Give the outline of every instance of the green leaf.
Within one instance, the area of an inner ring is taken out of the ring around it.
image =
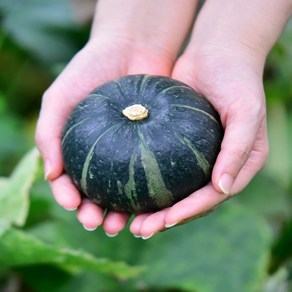
[[[12,174],[10,178],[5,180],[1,179],[0,184],[5,188],[1,190],[0,199],[0,220],[4,220],[12,223],[18,226],[23,226],[27,217],[28,213],[29,205],[29,191],[35,178],[39,160],[39,154],[36,149],[32,149],[19,163]]]
[[[143,278],[148,287],[166,287],[186,289],[188,291],[221,292],[245,292],[256,291],[264,279],[269,253],[270,234],[265,224],[258,218],[249,213],[246,209],[230,203],[222,206],[213,213],[203,218],[180,227],[174,228],[149,240],[143,252],[139,251],[141,257],[138,262],[149,267]]]
[[[71,282],[71,278],[74,278],[78,275],[69,273],[55,266],[51,265],[45,265],[39,264],[41,265],[31,265],[19,267],[16,269],[16,273],[21,276],[24,282],[26,289],[30,291],[52,292],[52,291],[57,292],[60,288],[68,285],[68,282]],[[81,289],[76,291],[82,291]],[[74,291],[74,289],[71,290]]]
[[[266,223],[247,208],[231,201],[226,203],[212,213],[205,217],[161,233],[146,241],[135,238],[125,231],[114,238],[107,238],[100,229],[92,233],[85,232],[77,225],[67,222],[67,227],[54,223],[55,229],[49,229],[49,222],[46,226],[42,224],[48,241],[50,237],[64,245],[67,241],[76,248],[80,246],[97,254],[116,260],[121,260],[147,268],[136,281],[136,287],[143,287],[148,291],[163,291],[169,289],[188,291],[219,292],[247,292],[260,290],[266,276],[270,253],[271,235]],[[40,226],[32,232],[40,235],[42,228]],[[69,216],[73,218],[74,214]]]
[[[17,273],[22,275],[25,282],[25,286],[30,288],[29,290],[37,292],[39,291],[44,292],[70,292],[74,291],[91,292],[94,290],[94,292],[117,291],[123,292],[138,291],[129,285],[130,280],[126,281],[121,281],[112,277],[112,276],[94,272],[96,271],[85,270],[77,274],[71,274],[51,265],[34,265],[32,266],[27,266],[17,269]]]
[[[135,267],[131,267],[122,262],[115,262],[102,258],[97,258],[91,254],[80,250],[76,250],[69,248],[57,248],[51,245],[47,244],[36,238],[20,230],[13,228],[9,228],[2,236],[0,242],[0,263],[2,267],[4,266],[8,267],[29,265],[36,264],[53,264],[67,271],[74,273],[78,273],[85,269],[105,274],[109,274],[117,277],[121,279],[125,279],[137,276],[141,272],[141,268]]]
[[[289,284],[288,282],[289,280],[289,274],[286,268],[283,267],[279,269],[274,275],[270,276],[266,282],[264,289],[264,292],[285,292],[292,291],[288,289]]]
[[[135,238],[126,230],[114,238],[106,237],[102,229],[90,233],[85,231],[75,219],[76,214],[63,211],[61,207],[54,208],[54,215],[59,219],[43,221],[30,227],[28,231],[35,236],[47,242],[52,242],[60,248],[66,246],[75,249],[81,248],[94,254],[98,257],[106,257],[116,261],[124,261],[132,265],[146,266],[146,269],[136,283],[137,288],[140,284],[150,290],[157,289],[183,289],[188,291],[221,292],[248,292],[253,291],[261,285],[266,274],[267,262],[270,252],[270,232],[266,224],[248,208],[230,201],[226,203],[212,213],[205,217],[161,233],[146,241]],[[34,200],[40,196],[47,199],[52,198],[40,194],[42,188],[38,188],[38,192],[33,195]],[[32,209],[36,209],[37,205],[32,202]]]
[[[267,171],[261,171],[251,182],[234,200],[244,205],[245,207],[259,215],[263,216],[272,226],[278,225],[282,222],[287,220],[290,216],[291,210],[290,205],[286,191],[281,182],[279,181]]]

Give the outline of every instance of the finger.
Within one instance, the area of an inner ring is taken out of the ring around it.
[[[148,239],[157,233],[161,231],[165,230],[165,217],[169,209],[170,208],[166,208],[166,209],[161,210],[150,215],[143,221],[140,227],[140,234],[143,240],[144,239]]]
[[[125,226],[130,216],[129,214],[125,213],[124,213],[109,211],[106,215],[106,216],[103,223],[103,228],[106,233],[107,236],[112,237],[116,236]]]
[[[95,230],[95,229],[103,223],[103,216],[104,210],[89,200],[87,199],[83,199],[81,204],[78,210],[77,217],[80,222],[84,227],[86,230],[91,231]]]
[[[151,215],[151,213],[147,213],[145,214],[141,214],[136,216],[133,220],[130,226],[130,231],[134,236],[138,238],[141,237],[140,230],[144,220]]]
[[[79,206],[81,202],[81,198],[80,194],[73,184],[72,183],[70,179],[67,175],[64,174],[52,181],[50,183],[53,195],[58,204],[64,207],[65,209],[70,210],[75,210]]]
[[[250,106],[241,105],[241,109],[239,107],[242,102],[231,106],[231,110],[227,111],[224,137],[221,145],[221,149],[215,164],[212,175],[212,181],[214,186],[217,190],[229,195],[230,194],[235,194],[235,190],[233,186],[238,175],[241,169],[245,164],[249,158],[258,136],[259,130],[264,118],[264,107],[257,96],[250,94],[250,98],[254,99],[254,102],[247,102]],[[238,97],[243,101],[244,97]]]
[[[94,58],[93,53],[88,46],[87,46],[75,56],[64,70],[46,92],[43,96],[41,109],[37,125],[35,138],[37,146],[40,151],[45,163],[45,175],[48,180],[52,180],[59,176],[63,171],[63,167],[61,145],[61,137],[64,125],[69,115],[78,102],[103,81],[103,75],[99,73],[99,67],[95,65],[95,72],[92,72],[92,64],[90,64]],[[80,71],[83,74],[84,78],[80,78]]]
[[[43,96],[42,105],[36,129],[36,142],[37,146],[40,151],[44,161],[45,167],[45,176],[47,180],[53,180],[61,174],[63,170],[63,165],[61,145],[61,139],[63,128],[69,115],[79,99],[71,97],[77,92],[72,93],[72,96],[68,96],[68,92],[61,92],[58,86],[54,84]],[[60,80],[64,79],[64,75],[60,75]]]
[[[182,222],[189,220],[187,219],[198,217],[203,214],[214,208],[224,201],[230,197],[227,195],[223,195],[214,188],[211,183],[206,186],[192,194],[186,198],[172,206],[167,213],[165,219],[165,227],[169,228],[179,224]]]
[[[239,193],[251,180],[255,176],[258,171],[262,169],[266,162],[269,150],[268,140],[267,133],[266,124],[266,120],[264,120],[262,125],[257,136],[257,139],[250,154],[248,159],[244,165],[241,169],[235,181],[233,186],[232,193]]]
[[[61,149],[61,136],[62,128],[65,123],[65,117],[63,114],[62,110],[66,110],[61,107],[57,107],[57,101],[55,97],[49,101],[46,100],[49,98],[43,97],[43,108],[40,113],[36,131],[36,142],[37,146],[40,151],[44,161],[45,167],[45,178],[48,180],[53,180],[59,176],[63,171],[63,163]]]
[[[233,186],[241,169],[248,160],[254,147],[260,127],[265,119],[265,111],[264,96],[261,90],[258,89],[256,83],[252,88],[246,89],[242,84],[237,84],[236,90],[227,87],[223,83],[221,90],[223,98],[212,98],[212,103],[220,109],[221,118],[225,129],[224,138],[221,145],[221,150],[217,158],[212,174],[212,181],[214,186],[217,190],[226,194],[235,194],[241,189],[245,187],[252,177],[262,166],[262,161],[259,160],[254,166],[255,168],[250,168],[250,172],[246,178],[243,177],[236,183],[237,187]],[[191,75],[184,67],[176,66],[175,76],[181,76],[180,80],[187,82],[195,88],[194,81],[190,81]],[[265,152],[265,148],[259,151]],[[208,89],[212,92],[213,90]]]

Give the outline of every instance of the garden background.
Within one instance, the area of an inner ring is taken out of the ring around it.
[[[267,165],[241,194],[227,202],[210,215],[162,233],[147,241],[134,238],[127,229],[115,238],[107,238],[102,231],[86,232],[77,221],[75,212],[66,212],[54,202],[47,184],[43,179],[42,164],[34,148],[34,132],[42,94],[70,59],[85,43],[88,37],[94,1],[68,0],[0,0],[0,291],[10,292],[19,291],[61,292],[72,291],[154,291],[251,292],[255,291],[274,292],[292,292],[292,74],[292,20],[268,58],[264,76],[264,81],[267,98],[270,153]]]

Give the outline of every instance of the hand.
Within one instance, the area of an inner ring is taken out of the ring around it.
[[[76,104],[84,98],[90,92],[100,84],[124,75],[143,73],[170,76],[172,67],[189,28],[195,9],[195,1],[184,0],[187,5],[182,6],[175,0],[145,1],[141,4],[131,0],[124,0],[125,8],[122,12],[117,7],[115,0],[100,1],[95,19],[90,40],[83,50],[79,52],[43,96],[42,108],[38,122],[36,134],[36,141],[45,163],[45,175],[50,184],[54,196],[58,204],[69,210],[74,210],[78,208],[78,218],[87,230],[93,230],[102,224],[106,233],[111,236],[123,229],[130,215],[116,212],[108,212],[104,219],[104,210],[87,199],[81,197],[68,176],[63,173],[63,165],[61,149],[61,133],[68,116]],[[145,14],[145,10],[155,11],[157,15]],[[176,34],[176,38],[169,34],[169,30]],[[104,19],[104,15],[111,16]],[[180,23],[179,27],[174,19]]]
[[[131,49],[130,42],[125,41],[117,43],[109,42],[97,42],[89,43],[72,61],[51,87],[48,89],[43,98],[42,110],[40,116],[36,133],[37,137],[37,143],[45,162],[45,171],[55,198],[58,203],[66,209],[73,210],[79,207],[78,213],[78,217],[81,223],[88,229],[93,229],[102,224],[104,210],[84,198],[82,204],[80,195],[67,175],[63,173],[63,166],[60,141],[61,133],[68,116],[75,105],[95,87],[105,82],[119,77],[125,75],[146,72],[150,74],[169,75],[171,68],[166,55],[164,59],[161,53],[152,55],[146,52]],[[117,233],[125,224],[128,218],[125,214],[110,212],[104,221],[105,230],[110,234]],[[116,223],[110,223],[107,228],[108,222],[114,222]],[[113,231],[111,226],[114,226]]]
[[[203,53],[199,55],[188,51],[179,59],[174,68],[172,77],[190,85],[208,98],[220,114],[221,119],[225,132],[220,152],[213,170],[211,183],[171,207],[152,214],[145,214],[137,216],[133,221],[130,227],[132,233],[143,238],[149,238],[154,234],[165,229],[201,216],[209,212],[231,196],[241,191],[264,165],[268,152],[268,146],[266,126],[265,98],[261,78],[261,72],[246,51],[238,46],[236,55],[227,53],[219,47],[209,50],[205,49]]]
[[[263,166],[268,155],[268,145],[266,129],[266,119],[265,96],[262,81],[263,69],[266,57],[282,30],[292,11],[291,1],[281,0],[281,3],[256,1],[207,0],[204,5],[194,26],[192,37],[184,53],[177,61],[172,72],[172,77],[188,84],[207,97],[219,113],[225,132],[221,148],[212,173],[212,181],[206,186],[169,208],[150,214],[139,215],[133,221],[130,227],[132,233],[145,239],[165,229],[201,216],[209,212],[224,201],[242,190]]]
[[[50,182],[55,197],[58,203],[68,209],[73,209],[79,206],[78,213],[79,220],[87,229],[93,229],[102,224],[106,233],[113,235],[119,232],[125,225],[128,219],[128,215],[110,211],[103,220],[103,209],[85,199],[81,202],[80,195],[63,171],[60,142],[61,132],[66,119],[73,107],[94,88],[103,82],[128,74],[144,73],[171,76],[187,83],[208,97],[219,113],[225,132],[222,148],[213,171],[212,183],[191,195],[174,206],[152,214],[143,214],[136,217],[130,226],[131,232],[145,238],[170,226],[205,213],[242,189],[262,166],[267,154],[264,95],[261,78],[264,61],[267,54],[283,27],[288,15],[283,7],[287,0],[281,0],[281,5],[271,2],[264,4],[260,1],[250,1],[252,15],[240,12],[246,11],[246,4],[241,1],[207,1],[196,23],[191,41],[186,50],[174,66],[172,76],[171,70],[189,27],[195,10],[195,1],[185,1],[185,6],[181,5],[175,0],[161,6],[161,2],[149,1],[143,3],[148,7],[135,6],[135,1],[123,0],[133,5],[131,11],[126,10],[125,17],[120,18],[121,12],[115,9],[115,1],[100,1],[100,6],[107,7],[105,15],[111,13],[110,17],[104,18],[102,12],[98,18],[101,25],[93,27],[93,37],[89,43],[74,59],[45,94],[37,130],[37,143],[45,162],[47,178]],[[150,14],[144,11],[152,11],[150,5],[157,5],[155,12],[166,12]],[[270,27],[270,21],[273,14],[279,15]],[[127,33],[115,34],[117,26]],[[258,15],[262,15],[261,22],[257,23]],[[105,19],[110,19],[114,25],[109,24]],[[266,14],[261,14],[263,4]]]

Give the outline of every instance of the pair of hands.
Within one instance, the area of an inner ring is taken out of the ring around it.
[[[210,38],[205,41],[200,41],[200,32],[205,20],[198,20],[191,40],[182,55],[177,58],[177,53],[173,53],[167,48],[149,45],[141,39],[107,34],[96,34],[72,60],[44,95],[36,133],[36,141],[45,163],[45,174],[57,203],[69,210],[77,210],[77,218],[87,230],[93,230],[101,225],[108,236],[115,236],[124,228],[130,218],[128,214],[109,211],[104,216],[105,210],[81,196],[69,178],[63,171],[61,147],[61,134],[66,120],[74,106],[96,87],[107,81],[131,74],[148,74],[168,76],[186,83],[208,98],[219,113],[225,132],[220,152],[213,170],[211,183],[171,207],[157,212],[138,215],[134,218],[129,229],[134,235],[145,239],[167,228],[199,216],[209,211],[233,195],[241,191],[264,165],[268,151],[266,124],[265,97],[262,82],[262,74],[265,57],[259,50],[253,49],[240,39],[232,38],[227,42],[216,42]]]
[[[107,81],[125,75],[142,73],[164,75],[186,82],[208,97],[219,113],[225,130],[225,135],[222,144],[222,148],[213,171],[212,182],[172,207],[154,213],[138,215],[133,220],[130,227],[131,232],[135,235],[147,238],[164,229],[197,216],[208,211],[242,189],[262,166],[266,158],[267,150],[264,98],[260,76],[240,58],[227,63],[225,57],[217,52],[196,56],[189,53],[182,55],[172,67],[169,63],[168,58],[142,49],[132,48],[129,41],[115,43],[107,41],[98,42],[94,41],[88,43],[84,49],[80,51],[51,87],[47,91],[43,98],[42,109],[37,130],[37,143],[45,162],[46,175],[57,203],[66,209],[73,210],[78,208],[77,217],[86,229],[93,230],[98,226],[102,225],[106,233],[113,236],[123,229],[129,219],[129,215],[115,212],[108,212],[104,218],[104,210],[87,199],[81,197],[69,178],[63,171],[60,137],[64,124],[73,107],[95,87]]]

